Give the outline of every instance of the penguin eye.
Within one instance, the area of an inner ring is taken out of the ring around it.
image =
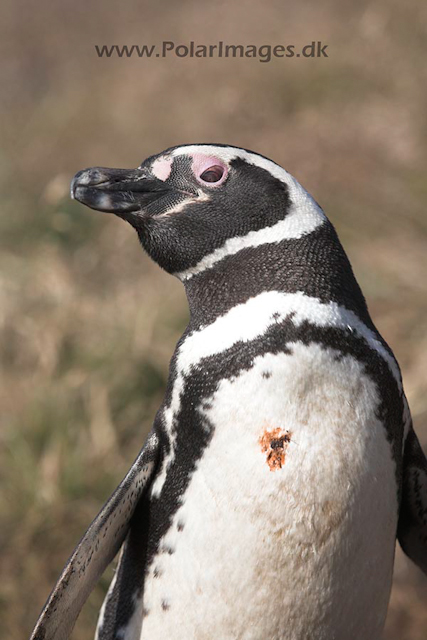
[[[219,181],[222,177],[224,173],[224,168],[218,165],[213,165],[215,166],[210,167],[206,170],[200,175],[200,179],[208,183],[214,183]]]

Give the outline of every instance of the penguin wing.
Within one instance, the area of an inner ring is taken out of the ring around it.
[[[403,460],[402,497],[398,525],[398,537],[401,547],[408,557],[420,567],[423,572],[427,574],[427,461],[412,426],[406,439]]]
[[[126,536],[131,518],[141,497],[145,492],[154,474],[159,456],[159,440],[156,433],[152,431],[128,473],[91,524],[66,564],[39,617],[30,640],[66,640],[70,635],[81,609],[97,581],[120,548]]]
[[[141,601],[147,565],[147,534],[150,521],[150,506],[147,498],[143,497],[139,502],[134,513],[126,538],[121,550],[115,574],[101,609],[96,630],[95,640],[115,640],[119,638],[128,638],[128,625],[133,624],[133,633],[129,632],[129,637],[135,635],[135,624],[134,615]],[[142,610],[139,621],[141,625],[144,614]]]

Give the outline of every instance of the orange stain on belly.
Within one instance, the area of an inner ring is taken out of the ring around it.
[[[285,461],[287,448],[291,440],[292,432],[279,428],[279,427],[271,429],[270,427],[266,427],[259,439],[259,443],[261,447],[261,451],[266,454],[266,460],[271,472],[283,467]]]

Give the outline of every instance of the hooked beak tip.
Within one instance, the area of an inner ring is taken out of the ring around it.
[[[71,182],[70,191],[71,198],[93,209],[109,213],[114,213],[122,217],[135,213],[140,214],[151,203],[171,189],[170,185],[141,169],[113,169],[98,167],[85,169],[77,173]]]

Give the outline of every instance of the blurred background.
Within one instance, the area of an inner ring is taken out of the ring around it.
[[[115,217],[93,212],[70,200],[68,190],[73,173],[87,166],[135,167],[148,156],[176,144],[192,142],[222,142],[253,149],[281,163],[314,195],[338,229],[377,325],[399,359],[420,443],[427,449],[427,297],[426,256],[427,248],[426,115],[427,111],[426,44],[427,6],[422,0],[363,2],[329,0],[321,4],[310,1],[289,6],[270,0],[230,4],[222,0],[204,4],[192,0],[153,2],[111,2],[3,0],[0,69],[1,200],[0,217],[0,337],[1,343],[0,494],[0,637],[15,640],[26,638],[69,553],[99,508],[124,475],[140,448],[163,395],[170,354],[188,319],[183,287],[152,264],[144,254],[132,229]],[[97,58],[95,45],[160,44],[164,39],[179,43],[280,44],[301,46],[319,40],[328,45],[328,59],[282,58],[264,64],[255,59]],[[427,633],[427,579],[397,550],[396,570],[385,639],[423,640]],[[112,574],[109,569],[80,615],[73,639],[92,639],[98,611]]]

